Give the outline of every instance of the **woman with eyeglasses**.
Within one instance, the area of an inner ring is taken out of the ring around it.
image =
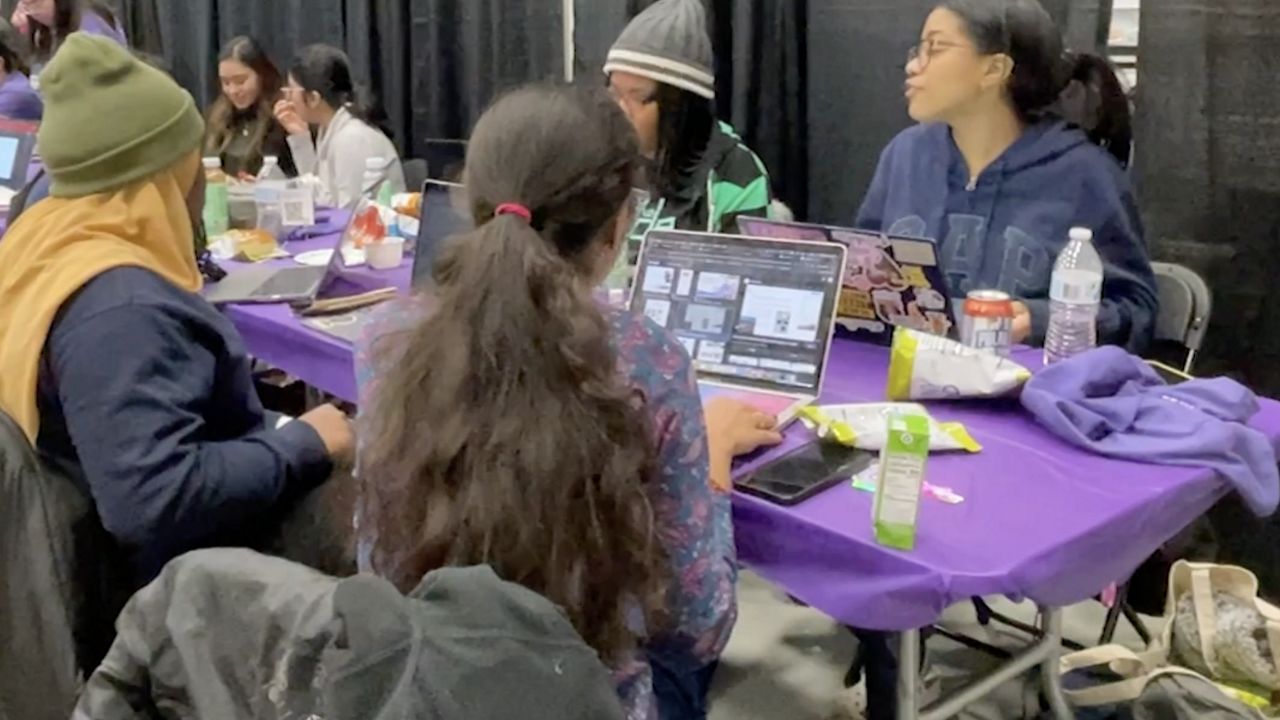
[[[1098,325],[1099,341],[1141,352],[1151,341],[1157,309],[1157,294],[1136,202],[1126,171],[1132,139],[1130,108],[1123,89],[1107,61],[1093,56],[1064,54],[1062,36],[1049,15],[1036,0],[943,0],[927,18],[918,46],[912,49],[906,68],[905,96],[910,116],[920,124],[901,133],[884,152],[856,222],[860,228],[935,239],[953,296],[962,298],[973,289],[1001,289],[1016,299],[1015,341],[1042,345],[1049,315],[1049,292],[1052,269],[1072,227],[1089,227],[1106,268]]]
[[[377,188],[364,186],[366,163],[372,159],[382,160],[383,166],[381,180],[389,184],[396,193],[405,190],[405,179],[399,155],[383,123],[384,115],[366,89],[356,84],[348,55],[336,48],[318,44],[305,47],[299,52],[290,68],[282,99],[275,106],[276,121],[288,132],[288,143],[300,178],[317,189],[317,202],[323,205],[349,207],[361,196],[374,194]],[[312,126],[319,132],[313,141]]]
[[[742,215],[766,216],[772,199],[769,175],[764,165],[729,125],[716,120],[712,46],[702,0],[660,0],[632,20],[610,51],[604,70],[608,77],[610,91],[638,133],[646,159],[652,197],[641,208],[630,239],[636,244],[650,228],[714,232],[737,232],[736,219]]]

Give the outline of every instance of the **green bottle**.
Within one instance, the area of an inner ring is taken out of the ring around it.
[[[206,178],[205,203],[202,216],[207,236],[212,238],[227,233],[229,229],[229,189],[226,175],[223,171],[220,158],[216,157],[203,158],[203,165]]]

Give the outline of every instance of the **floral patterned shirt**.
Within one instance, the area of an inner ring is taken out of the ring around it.
[[[612,325],[620,376],[644,397],[655,435],[653,441],[658,450],[657,477],[651,492],[660,535],[671,562],[668,607],[672,625],[662,634],[650,638],[636,654],[613,669],[618,691],[630,720],[657,720],[648,656],[659,656],[666,668],[691,674],[720,657],[736,619],[736,570],[729,496],[711,489],[706,434],[701,402],[688,352],[664,330],[646,318],[620,310],[605,310]],[[370,403],[377,384],[376,359],[371,355],[375,340],[389,333],[411,329],[428,312],[420,301],[409,299],[392,302],[374,311],[355,350],[361,413],[378,412]],[[377,348],[382,354],[387,347],[380,343]]]

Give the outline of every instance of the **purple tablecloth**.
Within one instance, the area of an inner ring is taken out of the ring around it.
[[[348,343],[306,327],[287,304],[226,305],[224,312],[239,330],[251,354],[269,364],[282,369],[310,385],[345,400],[355,402],[356,394],[352,349]],[[405,291],[410,286],[412,258],[407,258],[400,268],[386,271],[373,270],[367,267],[349,269],[335,286],[325,293],[326,297],[349,295],[385,287],[395,287]],[[336,246],[338,234],[345,228],[346,214],[338,211],[323,211],[317,214],[321,224],[311,233],[313,237],[288,243],[285,248],[293,254]],[[245,263],[223,262],[224,267],[229,273],[244,267]],[[291,259],[280,259],[268,263],[284,267],[295,265]]]
[[[1015,403],[931,403],[935,418],[963,422],[985,449],[979,454],[932,455],[926,473],[931,483],[951,488],[967,499],[954,507],[928,498],[922,506],[916,550],[898,552],[876,545],[870,530],[871,495],[844,484],[789,509],[738,493],[734,499],[734,522],[740,560],[806,603],[843,622],[868,629],[903,630],[929,625],[950,605],[975,596],[1000,595],[1031,599],[1048,606],[1064,606],[1090,598],[1112,581],[1122,580],[1162,543],[1184,528],[1227,492],[1227,486],[1211,471],[1148,465],[1111,460],[1074,449],[1046,433]],[[884,348],[838,341],[833,350],[824,399],[828,403],[882,400],[889,356]],[[1266,399],[1252,425],[1276,441],[1280,438],[1280,404]],[[804,444],[809,432],[793,426],[784,445],[769,456]],[[1039,359],[1039,353],[1028,352],[1017,357],[1031,368]],[[743,465],[742,473],[767,461],[768,457]]]
[[[842,484],[792,509],[740,494],[734,497],[735,532],[741,561],[803,601],[842,622],[872,629],[900,630],[928,626],[948,606],[975,596],[1000,595],[1028,598],[1054,607],[1086,600],[1114,581],[1121,580],[1161,544],[1192,522],[1228,490],[1212,472],[1108,460],[1071,448],[1042,430],[1016,402],[991,403],[931,404],[935,418],[964,422],[985,450],[977,455],[932,455],[926,472],[931,483],[952,488],[967,499],[955,507],[926,499],[922,510],[917,550],[903,553],[876,545],[870,533],[871,496]],[[342,399],[356,399],[352,354],[350,345],[307,328],[283,304],[226,307],[252,354]],[[886,348],[837,340],[823,400],[828,403],[882,400],[889,356]],[[352,270],[347,278],[361,289],[409,285],[408,265],[393,271]],[[1280,403],[1265,400],[1253,424],[1274,440],[1280,439]],[[798,425],[789,429],[785,445],[739,467],[740,474],[808,441],[808,432]],[[337,241],[333,234],[289,246],[292,252],[324,247]],[[1029,352],[1018,358],[1032,368],[1039,362],[1039,353]]]

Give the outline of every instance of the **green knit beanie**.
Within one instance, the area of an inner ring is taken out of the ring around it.
[[[161,171],[199,147],[204,133],[204,122],[191,96],[166,74],[137,59],[114,40],[78,32],[69,36],[43,71],[39,79],[45,109],[37,140],[38,151],[51,177],[51,194],[56,197],[74,198],[117,189]]]

